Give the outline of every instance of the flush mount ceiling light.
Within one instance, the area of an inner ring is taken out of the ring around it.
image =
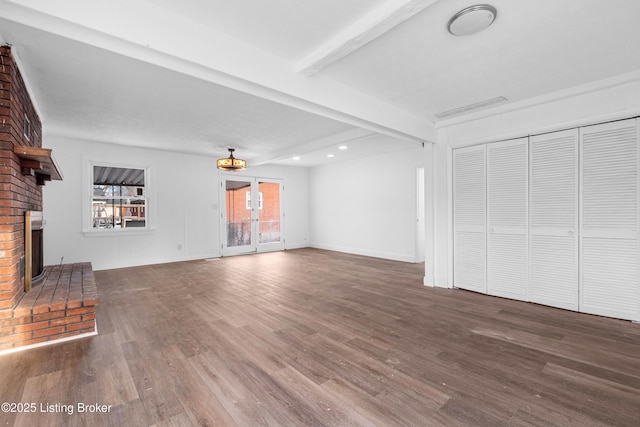
[[[233,156],[234,149],[230,148],[228,150],[230,154],[228,158],[221,158],[217,160],[217,168],[226,171],[235,171],[244,170],[246,167],[246,160],[238,159]]]
[[[447,27],[449,32],[456,36],[464,36],[474,34],[488,28],[494,21],[497,15],[497,11],[495,7],[487,4],[481,4],[468,7],[459,11],[449,20]]]

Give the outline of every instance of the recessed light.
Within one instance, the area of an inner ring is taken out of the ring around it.
[[[489,27],[494,21],[497,15],[497,11],[495,7],[487,4],[478,4],[463,9],[456,13],[449,21],[447,25],[448,31],[455,36],[464,36],[477,33]]]
[[[300,160],[300,157],[299,156],[296,156],[292,157],[292,159],[298,161],[296,160]]]
[[[348,147],[346,145],[343,145],[338,147],[340,150],[346,150]]]
[[[334,154],[327,154],[327,157],[330,158],[334,157]]]

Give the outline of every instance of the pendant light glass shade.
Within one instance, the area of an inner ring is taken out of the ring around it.
[[[229,157],[225,158],[221,158],[217,160],[217,168],[226,171],[235,171],[242,170],[246,169],[246,160],[238,159],[233,156],[234,149],[229,148],[229,153],[230,151]]]

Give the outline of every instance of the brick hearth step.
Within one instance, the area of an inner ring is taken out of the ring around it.
[[[95,333],[95,308],[98,303],[98,295],[91,262],[46,266],[44,283],[25,294],[13,309],[0,310],[0,351],[6,351],[18,347],[54,341],[85,334]]]

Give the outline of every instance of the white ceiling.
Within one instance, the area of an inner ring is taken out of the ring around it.
[[[233,37],[275,54],[288,61],[295,61],[322,44],[332,35],[339,32],[356,20],[365,12],[384,3],[384,0],[320,0],[314,1],[277,0],[261,1],[206,0],[188,0],[177,6],[175,0],[155,0],[153,3],[163,7],[171,13],[177,14],[205,26],[210,26]]]
[[[256,164],[273,163],[309,166],[405,149],[423,141],[435,141],[436,114],[502,95],[511,103],[640,69],[640,24],[640,0],[490,0],[499,12],[493,27],[475,35],[458,38],[447,33],[446,23],[455,12],[474,3],[468,0],[270,0],[140,0],[133,2],[125,0],[0,0],[0,40],[13,46],[45,127],[44,137],[55,134],[92,140],[216,156],[224,155],[226,146],[237,148],[236,155]],[[339,145],[350,146],[329,159],[326,155]]]

